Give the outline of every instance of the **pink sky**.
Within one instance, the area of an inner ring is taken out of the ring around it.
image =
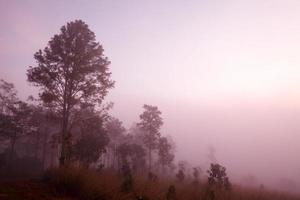
[[[25,73],[28,66],[34,64],[33,55],[39,48],[44,48],[48,40],[68,21],[76,19],[83,19],[96,34],[98,40],[103,45],[106,54],[112,62],[111,69],[116,86],[106,99],[115,103],[112,114],[121,119],[127,127],[136,121],[144,103],[156,105],[162,110],[165,123],[163,129],[163,134],[171,135],[177,143],[177,151],[179,159],[184,159],[194,163],[207,164],[208,145],[215,146],[217,159],[226,166],[231,173],[239,177],[249,174],[253,174],[268,182],[277,180],[283,177],[300,179],[299,145],[300,139],[300,17],[300,1],[278,1],[274,0],[256,1],[126,1],[25,1],[0,0],[0,77],[15,84],[22,98],[37,91],[27,83]]]

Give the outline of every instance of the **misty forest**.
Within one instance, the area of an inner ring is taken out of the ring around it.
[[[101,43],[101,36],[94,33],[87,20],[70,20],[56,28],[56,33],[47,38],[47,43],[40,42],[36,45],[41,47],[30,53],[34,60],[33,64],[26,67],[26,73],[18,75],[26,79],[32,93],[26,92],[26,97],[20,96],[19,87],[6,76],[0,75],[0,199],[22,199],[27,200],[38,199],[130,200],[253,200],[300,199],[296,180],[284,179],[281,188],[269,186],[259,175],[244,175],[242,183],[236,178],[233,170],[218,158],[218,149],[210,145],[204,153],[191,155],[195,160],[191,162],[181,154],[172,132],[165,131],[164,127],[170,122],[159,104],[150,98],[137,108],[140,112],[128,126],[112,112],[116,103],[106,97],[117,87],[122,88],[122,81],[115,80],[112,71],[114,60],[106,55],[106,46]],[[182,108],[177,110],[173,115],[181,115]],[[3,71],[9,71],[9,66],[1,66]],[[179,134],[189,135],[188,130]],[[126,101],[126,97],[122,97],[119,101]],[[125,104],[123,109],[130,113]],[[281,179],[274,172],[274,178]],[[179,127],[181,122],[173,122]],[[273,171],[271,165],[267,171]],[[207,158],[203,158],[203,154],[207,154]],[[238,146],[234,151],[239,152]],[[20,43],[18,48],[23,48]]]

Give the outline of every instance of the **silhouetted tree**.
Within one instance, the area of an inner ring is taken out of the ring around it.
[[[145,158],[146,154],[145,150],[141,145],[133,143],[132,145],[131,143],[131,157],[132,167],[134,171],[138,171],[140,169],[144,168],[146,161],[145,163]]]
[[[26,103],[19,100],[16,96],[16,91],[14,88],[13,84],[8,83],[2,80],[1,79],[0,90],[0,103],[1,107],[0,118],[0,139],[4,140],[8,140],[10,143],[11,154],[13,155],[15,148],[16,141],[21,137],[25,136],[32,133],[36,131],[37,127],[32,118],[33,109]]]
[[[209,185],[214,186],[212,185],[216,185],[218,188],[222,188],[222,187],[228,190],[231,188],[231,183],[230,185],[229,179],[227,176],[226,172],[226,168],[218,164],[211,163],[210,168],[211,169],[207,171],[208,175],[209,175],[208,180]]]
[[[132,143],[133,144],[124,143],[117,147],[118,156],[119,155],[123,166],[124,163],[130,163],[132,168],[135,172],[142,168],[145,164],[145,156],[146,154],[144,148],[138,144]]]
[[[194,167],[193,170],[193,175],[194,179],[193,183],[196,185],[200,184],[199,183],[199,180],[201,171],[202,171],[200,167]]]
[[[83,165],[88,167],[90,164],[97,161],[102,153],[105,152],[105,146],[109,140],[100,134],[91,134],[87,133],[87,134],[80,138],[72,147],[72,157],[76,160],[80,161]]]
[[[185,178],[185,175],[183,170],[181,169],[179,169],[176,175],[176,179],[177,178],[179,182],[183,182]]]
[[[167,200],[176,200],[177,199],[176,196],[176,189],[174,185],[170,185],[167,192],[166,197]]]
[[[173,152],[172,151],[172,147],[167,138],[165,137],[160,137],[158,143],[158,157],[159,155],[158,161],[161,165],[164,173],[165,166],[167,166],[171,164],[175,157]]]
[[[87,24],[80,20],[75,20],[62,27],[61,32],[53,37],[43,51],[39,50],[34,56],[38,65],[34,67],[30,66],[27,72],[28,81],[39,87],[41,91],[39,95],[44,104],[57,112],[61,117],[61,132],[62,142],[60,160],[62,166],[66,160],[66,151],[70,132],[68,131],[69,127],[70,114],[75,107],[90,106],[100,105],[108,92],[108,90],[114,86],[114,82],[110,78],[110,74],[108,67],[110,63],[107,58],[103,56],[103,49],[101,45],[95,41],[95,34],[89,29]]]
[[[188,162],[186,161],[179,161],[178,164],[178,172],[176,174],[176,178],[177,178],[179,182],[183,182],[186,176],[185,174],[187,170],[188,164]]]
[[[100,115],[96,113],[93,109],[87,109],[84,111],[82,111],[82,116],[79,117],[80,121],[78,121],[76,126],[74,126],[71,130],[75,131],[76,130],[80,132],[72,135],[77,138],[72,146],[71,157],[76,160],[80,161],[83,165],[88,166],[92,163],[97,161],[101,155],[103,153],[106,151],[106,147],[109,142],[109,138],[106,131],[103,126],[103,121]]]
[[[161,111],[158,110],[158,107],[144,104],[143,109],[144,107],[144,111],[140,116],[140,123],[137,125],[141,128],[144,133],[144,142],[146,146],[148,149],[148,155],[149,163],[148,161],[149,169],[149,173],[151,170],[151,164],[152,154],[151,156],[152,150],[153,150],[157,148],[157,146],[158,140],[160,136],[160,131],[159,133],[160,128],[163,124],[163,121],[160,115],[161,115]]]
[[[121,121],[118,119],[113,117],[109,117],[111,118],[106,122],[105,127],[109,136],[111,137],[109,138],[117,138],[121,136],[126,130],[123,125]]]
[[[110,139],[110,143],[108,144],[108,148],[107,155],[108,153],[108,158],[112,157],[112,158],[108,160],[111,160],[111,167],[114,168],[116,167],[117,155],[117,146],[119,146],[121,142],[125,142],[123,141],[124,137],[124,132],[125,134],[126,130],[119,119],[112,117],[110,117],[106,123],[105,126],[106,129]]]
[[[11,108],[15,106],[16,103],[20,101],[17,97],[17,92],[13,84],[11,83],[6,82],[6,81],[1,79],[0,82],[0,113],[6,115],[12,114],[11,112]]]
[[[133,179],[132,175],[131,170],[127,161],[125,159],[125,162],[123,162],[122,167],[123,182],[122,183],[121,188],[123,192],[130,192],[133,188]]]

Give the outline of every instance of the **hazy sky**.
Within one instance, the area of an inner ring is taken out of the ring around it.
[[[60,27],[70,20],[83,19],[95,33],[111,62],[112,77],[116,82],[116,86],[106,99],[115,103],[112,114],[121,119],[128,129],[132,123],[137,121],[144,103],[157,105],[163,113],[164,123],[162,133],[172,136],[176,142],[178,157],[194,163],[207,164],[208,146],[215,146],[217,160],[226,166],[231,174],[242,176],[252,174],[267,181],[276,181],[283,177],[291,178],[296,180],[300,178],[300,52],[300,1],[285,0],[279,1],[274,0],[224,1],[209,0],[169,1],[154,0],[148,1],[103,0],[85,1],[74,0],[48,1],[26,1],[0,0],[0,77],[15,84],[21,97],[25,98],[29,93],[36,93],[36,89],[27,84],[25,72],[28,66],[34,64],[33,54],[39,49],[44,47],[52,36],[59,32]]]

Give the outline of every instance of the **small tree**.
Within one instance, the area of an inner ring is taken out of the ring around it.
[[[185,174],[188,169],[187,170],[188,166],[188,162],[186,161],[179,161],[178,164],[178,171],[176,175],[176,179],[177,178],[179,182],[183,182],[186,176]]]
[[[83,165],[87,167],[92,163],[97,161],[102,153],[105,152],[105,146],[108,142],[108,138],[101,134],[90,134],[88,133],[79,139],[72,147],[72,157],[76,160],[80,161]]]
[[[111,166],[113,168],[115,168],[116,163],[117,159],[117,147],[121,142],[125,142],[123,141],[124,137],[124,133],[127,132],[122,123],[119,119],[113,117],[109,117],[109,118],[105,124],[105,128],[107,131],[108,135],[110,139],[110,142],[108,146],[107,156],[109,157],[112,156],[111,161],[112,159]]]
[[[53,37],[43,51],[41,49],[33,55],[37,62],[37,66],[34,67],[30,66],[27,72],[28,81],[39,87],[41,91],[39,95],[44,104],[57,112],[61,118],[61,134],[62,142],[60,160],[61,165],[65,164],[67,151],[70,135],[69,127],[70,121],[70,115],[75,107],[86,106],[95,106],[101,104],[109,89],[113,87],[114,83],[110,78],[110,74],[108,67],[110,63],[107,58],[103,56],[103,49],[101,45],[95,41],[95,35],[83,21],[79,20],[75,20],[62,27],[61,32]]]
[[[200,175],[201,171],[202,171],[200,167],[194,167],[193,170],[193,175],[194,179],[193,183],[196,185],[200,184],[199,183]]]
[[[208,177],[208,181],[209,185],[214,186],[214,185],[218,187],[216,188],[224,188],[228,190],[231,188],[231,183],[230,185],[229,179],[227,176],[226,172],[226,168],[218,164],[211,163],[210,168],[207,172],[209,176]]]
[[[10,144],[11,155],[14,155],[16,141],[21,137],[25,136],[36,131],[36,127],[32,119],[33,109],[27,103],[20,101],[17,97],[17,92],[14,87],[14,85],[3,80],[0,80],[0,140],[9,140]]]
[[[177,178],[179,182],[183,182],[185,178],[184,170],[183,169],[179,169],[177,175],[176,173],[176,178]]]
[[[167,192],[166,197],[167,200],[176,200],[177,199],[176,196],[176,189],[174,185],[170,185]]]
[[[152,152],[152,150],[156,149],[157,147],[158,140],[160,136],[160,129],[163,124],[163,121],[160,115],[161,115],[161,111],[158,110],[158,107],[144,104],[143,109],[144,107],[144,111],[140,116],[140,123],[138,123],[138,125],[142,130],[144,133],[144,138],[143,138],[145,145],[148,149],[148,160],[149,172],[151,172]]]
[[[126,130],[123,125],[121,121],[119,119],[112,117],[110,117],[107,122],[106,121],[105,127],[109,136],[111,137],[109,138],[116,139],[124,134]]]
[[[131,164],[131,168],[136,172],[138,169],[142,168],[145,164],[145,151],[143,147],[138,144],[133,143],[133,144],[124,143],[117,147],[117,150],[119,157],[120,155],[119,159],[121,159],[121,164],[124,165],[124,163]]]
[[[131,170],[127,161],[125,159],[125,163],[124,161],[122,165],[122,169],[123,181],[121,187],[122,191],[126,193],[131,191],[133,188],[133,179],[132,175]]]
[[[158,148],[158,152],[159,160],[158,160],[162,167],[163,172],[165,171],[165,167],[170,165],[173,162],[174,158],[175,157],[173,152],[172,151],[172,145],[171,145],[166,137],[161,137],[160,139],[159,137]]]
[[[84,165],[88,167],[90,164],[97,161],[101,155],[103,153],[106,151],[106,147],[109,142],[109,138],[106,131],[103,127],[103,122],[101,116],[100,116],[92,110],[86,110],[83,114],[84,116],[79,117],[80,121],[78,122],[77,126],[73,127],[74,131],[79,129],[79,135],[76,141],[72,146],[71,154],[70,156],[75,160],[80,161]]]
[[[0,113],[6,115],[12,114],[11,112],[11,108],[14,107],[17,102],[19,102],[19,100],[17,97],[17,92],[14,86],[14,84],[6,82],[6,81],[1,79],[0,82]]]

